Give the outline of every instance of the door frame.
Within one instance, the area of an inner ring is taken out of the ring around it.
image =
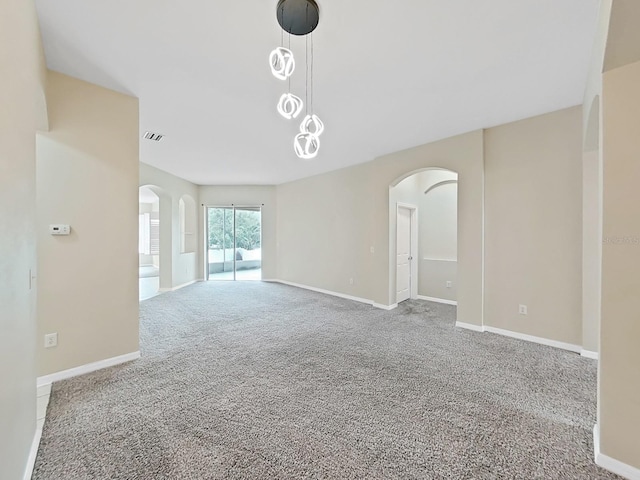
[[[410,211],[410,254],[411,258],[410,263],[410,299],[418,299],[418,279],[419,275],[418,248],[418,207],[412,204],[401,202],[396,202],[396,235],[397,237],[398,223],[398,214],[400,207]],[[396,253],[395,251],[396,265],[395,271],[396,279],[396,303],[397,301],[397,263],[398,247],[396,241]]]

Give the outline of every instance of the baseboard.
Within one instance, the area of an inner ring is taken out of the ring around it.
[[[423,300],[439,303],[450,305],[457,306],[457,301],[448,300],[439,298],[420,295],[417,295],[417,298]]]
[[[198,282],[202,280],[197,279],[171,288],[159,288],[158,291],[163,293],[166,292],[175,291],[180,289]]]
[[[62,380],[70,378],[88,373],[106,368],[138,359],[140,356],[140,352],[136,351],[131,353],[110,358],[62,371],[36,378],[38,387]]]
[[[595,462],[598,466],[611,472],[626,478],[629,480],[640,480],[640,469],[633,467],[601,453],[600,448],[600,442],[599,427],[597,423],[594,427],[593,434],[594,452]]]
[[[485,331],[484,326],[465,323],[456,321],[455,326],[461,328],[470,330],[478,332],[483,332]]]
[[[379,304],[374,302],[370,302],[373,307],[389,311],[394,309],[398,307],[398,303],[396,303],[389,305]]]
[[[31,480],[36,460],[42,434],[42,428],[36,428],[34,434],[27,462],[25,469],[24,476],[23,475],[24,480]]]
[[[302,284],[276,279],[271,279],[269,280],[262,280],[266,282],[278,283],[308,290],[329,295],[371,305],[374,303],[370,300],[341,293],[327,290]]]
[[[481,326],[460,322],[456,322],[455,326],[461,328],[472,330],[478,332],[486,332],[540,344],[574,352],[582,354],[583,350],[580,346],[539,337],[529,335],[493,327],[485,325]]]
[[[360,297],[357,297],[341,293],[319,288],[278,279],[263,279],[262,282],[278,283],[312,291],[329,295],[354,301],[370,305],[376,308],[379,308],[385,310],[394,310],[398,305],[397,303],[389,305],[379,304],[371,300]]]
[[[489,326],[484,326],[484,330],[488,332],[531,342],[553,347],[578,353],[582,352],[582,347],[580,346],[567,343],[544,338],[497,328]]]
[[[593,360],[598,360],[599,356],[599,353],[597,352],[586,350],[582,349],[580,352],[580,355],[586,358],[595,359]]]

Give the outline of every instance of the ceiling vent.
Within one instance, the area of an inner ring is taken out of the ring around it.
[[[158,133],[150,132],[146,131],[143,137],[144,138],[150,140],[156,141],[160,141],[164,136],[164,135]]]

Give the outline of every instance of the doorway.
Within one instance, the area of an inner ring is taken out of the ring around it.
[[[457,264],[458,176],[456,172],[444,169],[429,168],[409,175],[390,187],[389,193],[390,243],[390,271],[393,275],[390,287],[390,298],[395,304],[409,299],[419,299],[457,305]]]
[[[139,300],[141,301],[152,297],[158,295],[160,286],[160,200],[157,194],[148,186],[143,186],[139,188],[139,246],[138,250],[139,258]]]
[[[416,262],[417,254],[417,207],[413,205],[397,203],[396,260],[396,304],[411,298],[416,298],[417,294],[417,266]]]
[[[261,280],[261,228],[262,222],[261,207],[247,206],[223,206],[221,207],[207,207],[207,265],[206,271],[208,280],[224,280],[228,281],[243,280]]]

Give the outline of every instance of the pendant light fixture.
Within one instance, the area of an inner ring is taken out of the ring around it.
[[[277,106],[278,113],[287,119],[292,119],[298,116],[306,104],[306,114],[299,128],[300,132],[294,137],[294,151],[299,158],[306,159],[314,158],[318,153],[320,145],[319,136],[324,132],[324,124],[313,111],[313,39],[311,34],[317,26],[319,21],[319,8],[315,0],[279,0],[276,10],[277,20],[283,31],[289,32],[289,48],[284,48],[284,39],[281,35],[281,46],[272,51],[269,59],[273,75],[277,78],[283,80],[289,80],[289,91],[281,96]],[[290,35],[299,36],[305,36],[305,102],[291,92],[291,76],[295,69],[295,61],[290,46]],[[311,63],[309,63],[309,37],[311,37]]]
[[[284,81],[290,77],[295,69],[295,60],[293,54],[289,49],[282,47],[278,47],[271,52],[270,57],[270,62],[272,74],[277,78]]]

